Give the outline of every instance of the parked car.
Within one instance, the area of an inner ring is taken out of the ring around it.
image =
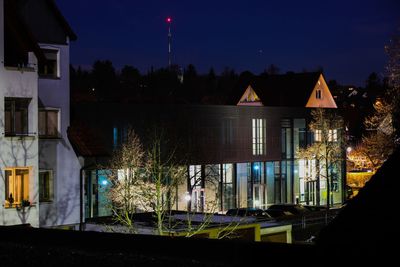
[[[294,214],[288,211],[286,211],[278,209],[267,209],[267,213],[273,218],[280,218],[290,216],[294,216]]]
[[[231,216],[242,216],[240,217],[247,216],[254,216],[259,217],[272,218],[267,212],[261,209],[255,208],[236,208],[232,209],[229,209],[226,213],[226,215]]]
[[[305,208],[311,211],[324,211],[328,208],[326,206],[322,206],[308,205],[304,205]]]
[[[275,217],[288,216],[293,216],[304,215],[311,212],[310,210],[299,204],[275,204],[270,206],[267,210],[268,213]]]

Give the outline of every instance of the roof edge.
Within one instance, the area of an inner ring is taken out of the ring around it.
[[[61,25],[68,36],[70,40],[75,41],[77,40],[77,35],[76,35],[67,21],[56,4],[54,0],[46,0],[46,1],[49,6],[53,11],[54,12],[56,17],[59,21],[61,24]]]

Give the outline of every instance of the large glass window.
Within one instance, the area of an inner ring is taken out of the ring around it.
[[[111,204],[108,197],[109,191],[111,185],[107,177],[109,174],[107,170],[93,170],[91,171],[85,171],[85,185],[84,189],[85,199],[85,218],[91,218],[101,216],[108,216],[112,214],[111,208]],[[124,171],[120,172],[122,176]]]
[[[189,167],[190,183],[190,189],[192,194],[191,199],[191,209],[195,211],[202,211],[204,207],[204,184],[202,178],[201,169],[201,165],[190,165]]]
[[[5,136],[25,135],[29,134],[28,133],[28,110],[29,104],[31,100],[30,98],[5,98],[5,120],[4,124],[5,128]]]
[[[266,153],[266,120],[264,119],[252,119],[252,145],[253,155],[265,155]]]
[[[6,206],[11,207],[23,204],[24,201],[29,203],[29,169],[25,168],[6,168],[5,171],[5,194]]]
[[[271,204],[274,203],[275,184],[274,179],[275,179],[274,162],[266,162],[266,170],[267,188],[267,204]]]
[[[282,120],[281,121],[281,134],[282,154],[282,158],[286,159],[290,159],[293,157],[292,148],[292,121],[289,119],[284,119]]]
[[[213,212],[221,207],[220,203],[221,199],[221,167],[218,163],[214,165],[205,165],[204,170],[204,193],[203,191],[204,197],[204,210]]]
[[[274,189],[274,198],[275,196],[274,202],[277,203],[282,203],[282,197],[281,186],[282,188],[281,179],[281,166],[279,161],[275,161],[274,164],[274,178],[275,182]]]
[[[53,200],[53,174],[51,170],[40,170],[39,173],[39,201],[42,202],[49,202]]]
[[[248,180],[250,180],[250,163],[238,163],[237,166],[237,180],[238,204],[240,208],[247,207],[248,203],[248,196],[247,192],[248,188],[247,183],[248,185]]]
[[[252,163],[253,191],[253,207],[258,208],[266,208],[266,204],[265,202],[266,198],[265,185],[265,166],[263,162],[254,162],[256,163]]]
[[[223,197],[222,195],[223,209],[225,211],[235,207],[235,195],[233,179],[234,175],[233,164],[223,164],[222,167],[222,191]]]
[[[301,148],[306,148],[307,144],[306,129],[306,124],[305,119],[294,119],[293,122],[293,126],[294,134],[293,138],[294,150],[296,156],[296,151]]]
[[[57,109],[50,109],[48,110],[39,110],[39,136],[42,137],[51,138],[55,138],[59,137],[59,110]]]

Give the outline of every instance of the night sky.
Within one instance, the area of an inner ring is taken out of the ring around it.
[[[363,85],[368,75],[374,71],[382,75],[387,58],[383,48],[400,27],[400,0],[374,0],[286,1],[250,0],[246,1],[206,0],[199,1],[135,0],[56,0],[59,7],[78,36],[78,40],[71,45],[71,63],[75,66],[79,65],[88,69],[96,59],[110,59],[118,70],[125,65],[132,65],[138,68],[142,73],[146,73],[151,67],[164,67],[168,64],[167,47],[167,24],[165,20],[167,16],[172,16],[173,52],[173,63],[185,66],[191,63],[195,65],[199,73],[207,73],[211,66],[219,73],[226,67],[232,67],[237,73],[248,69],[257,75],[272,63],[278,66],[282,72],[291,71],[315,70],[322,66],[327,80],[336,79],[340,84]]]

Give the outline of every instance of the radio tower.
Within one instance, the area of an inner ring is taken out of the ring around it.
[[[168,25],[168,67],[171,68],[171,40],[172,42],[171,25],[172,21],[171,17],[168,17],[167,16],[166,21]]]

